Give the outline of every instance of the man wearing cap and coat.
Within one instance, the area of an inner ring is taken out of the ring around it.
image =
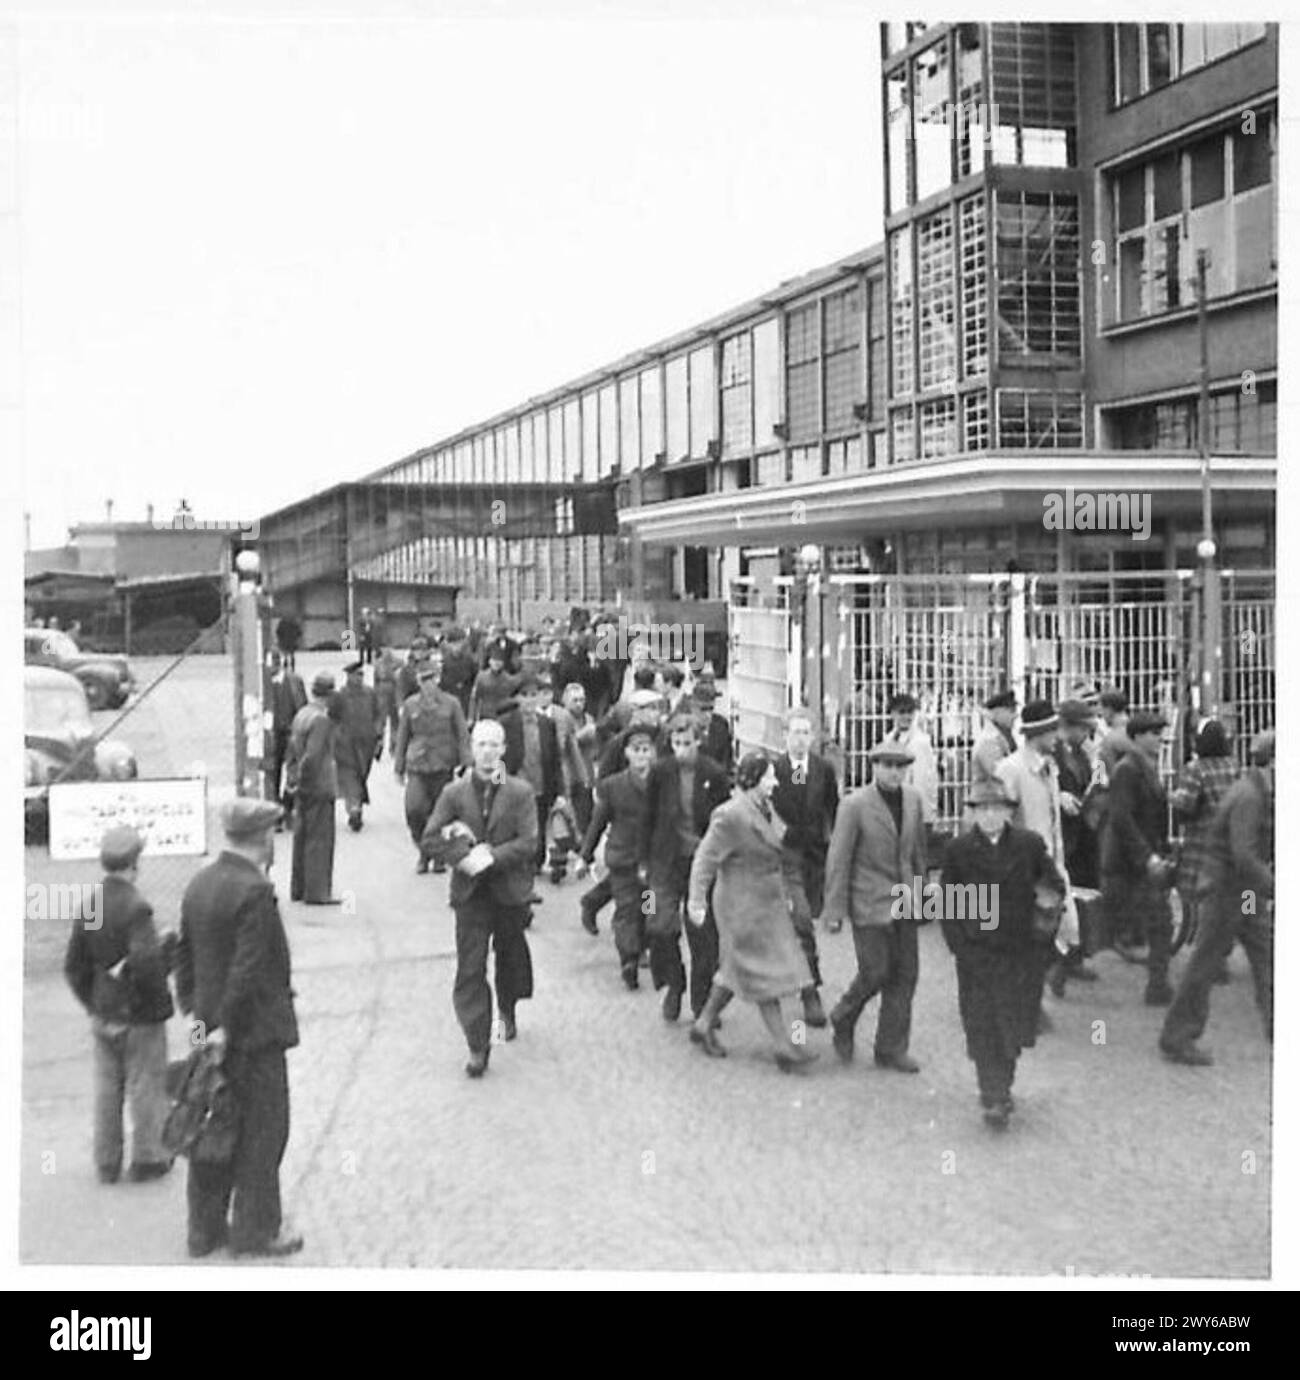
[[[274,857],[273,830],[281,811],[269,803],[241,797],[227,803],[220,813],[226,844],[219,856],[195,875],[184,892],[176,960],[176,989],[181,1010],[192,1018],[191,1041],[219,1048],[235,1111],[236,1140],[231,1160],[211,1163],[191,1156],[187,1187],[189,1252],[194,1257],[206,1256],[228,1240],[235,1254],[281,1256],[302,1249],[302,1238],[283,1230],[278,1170],[288,1141],[290,1121],[286,1052],[300,1041],[292,999],[290,949],[268,872]]]
[[[426,826],[439,797],[457,769],[468,766],[471,760],[469,734],[459,699],[440,688],[441,657],[434,653],[419,666],[419,692],[407,698],[401,708],[394,754],[394,768],[397,779],[405,784],[404,810],[408,829],[418,851],[417,873],[427,873],[430,859],[421,845]],[[435,871],[446,870],[440,863],[435,865]]]
[[[334,697],[334,677],[323,671],[312,680],[312,700],[294,718],[286,764],[287,782],[294,794],[296,815],[292,858],[290,899],[311,904],[338,904],[331,894],[335,839],[335,804],[338,786],[334,741],[336,729],[330,710]]]
[[[918,701],[909,693],[897,693],[891,699],[887,708],[894,724],[883,740],[887,744],[900,747],[911,753],[913,761],[904,778],[905,784],[914,786],[921,794],[925,824],[932,829],[938,817],[939,772],[932,741],[917,721]]]
[[[926,838],[920,792],[902,782],[912,755],[897,746],[878,744],[871,752],[872,780],[840,803],[827,856],[824,914],[831,932],[839,931],[844,918],[851,920],[858,972],[830,1015],[835,1051],[845,1063],[853,1059],[855,1026],[866,1004],[879,993],[881,1002],[875,1041],[875,1062],[882,1067],[908,1073],[918,1073],[920,1066],[909,1053],[912,1001],[920,970],[913,896],[927,874]]]
[[[271,675],[271,727],[265,776],[265,791],[267,798],[282,805],[287,813],[292,813],[292,796],[283,787],[285,763],[293,720],[298,711],[308,703],[308,695],[301,677],[284,665],[282,653],[277,649],[272,649],[269,659]]]
[[[949,843],[941,872],[942,930],[956,961],[959,1008],[969,1056],[975,1064],[985,1120],[998,1130],[1006,1126],[1014,1105],[1011,1092],[1019,1052],[1035,1045],[1045,966],[1066,884],[1038,833],[1010,825],[1015,803],[999,779],[972,784],[966,802],[973,815],[973,828]]]
[[[372,765],[382,747],[384,718],[376,691],[363,683],[363,662],[357,660],[345,667],[346,682],[335,698],[335,756],[339,788],[345,803],[349,827],[355,832],[362,828],[362,807],[369,803],[367,782]]]
[[[998,763],[1016,749],[1016,745],[1012,729],[1017,713],[1017,703],[1014,691],[1004,690],[991,695],[985,702],[986,722],[975,742],[972,752],[970,779],[972,783],[993,778]]]
[[[132,827],[119,824],[109,829],[101,842],[100,859],[105,873],[99,894],[100,912],[75,918],[65,956],[64,974],[76,998],[91,1016],[94,1045],[94,1158],[100,1182],[115,1183],[121,1174],[123,1154],[123,1102],[129,1108],[132,1131],[132,1151],[128,1176],[135,1183],[161,1176],[172,1166],[160,1136],[165,1116],[166,1022],[174,1010],[166,979],[171,949],[160,941],[154,925],[152,908],[136,888],[143,837]]]
[[[1097,839],[1093,810],[1100,779],[1098,767],[1086,748],[1095,724],[1096,712],[1093,706],[1083,699],[1066,699],[1058,705],[1059,735],[1053,750],[1059,780],[1065,869],[1072,888],[1084,888],[1094,891],[1098,888]],[[1066,979],[1094,981],[1097,974],[1083,961],[1091,950],[1089,914],[1084,899],[1073,896],[1079,920],[1079,940],[1049,977],[1054,993],[1063,995]]]

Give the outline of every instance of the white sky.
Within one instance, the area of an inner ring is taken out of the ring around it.
[[[201,519],[249,518],[366,471],[880,238],[878,15],[852,0],[699,5],[672,0],[651,4],[385,5],[363,19],[331,18],[329,5],[279,7],[275,20],[156,13],[61,18],[47,6],[0,34],[17,77],[17,374],[5,387],[5,440],[23,459],[34,546],[60,544],[71,521],[102,518],[108,496],[118,518],[170,515],[182,495]]]

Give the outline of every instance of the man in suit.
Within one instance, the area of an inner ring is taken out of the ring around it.
[[[796,707],[785,716],[786,749],[775,761],[777,784],[770,803],[786,827],[783,842],[786,878],[792,904],[792,917],[812,978],[812,985],[802,992],[805,1023],[820,1029],[827,1023],[818,992],[821,982],[814,923],[823,909],[827,848],[836,817],[839,795],[835,775],[825,760],[811,750],[813,727],[809,711]]]
[[[363,682],[363,662],[357,659],[345,668],[345,685],[336,697],[335,757],[339,784],[345,803],[349,827],[355,832],[362,828],[362,807],[369,802],[367,780],[378,750],[382,750],[383,718],[377,693]]]
[[[533,995],[533,971],[525,932],[537,849],[537,813],[530,785],[504,771],[505,732],[500,723],[484,719],[474,726],[471,738],[473,768],[442,791],[426,829],[422,846],[452,870],[450,899],[454,911],[457,964],[452,1001],[470,1051],[466,1075],[479,1079],[487,1070],[491,1044],[493,1005],[486,974],[489,941],[495,954],[495,989],[504,1040],[517,1038],[516,1003]]]
[[[639,844],[639,865],[644,869],[654,902],[646,924],[650,942],[650,968],[655,991],[666,988],[661,1009],[665,1020],[676,1022],[688,981],[680,950],[683,908],[688,895],[690,867],[713,810],[731,796],[727,769],[699,751],[696,721],[688,714],[668,724],[670,753],[652,766],[647,786],[647,825]],[[718,960],[718,935],[711,913],[703,925],[686,927],[691,966],[689,982],[692,1012],[697,1018],[706,1003]]]
[[[294,1010],[289,945],[268,873],[274,857],[273,829],[281,811],[272,804],[241,797],[224,804],[220,816],[226,844],[216,860],[196,873],[183,895],[175,982],[181,1010],[193,1018],[191,1040],[219,1048],[235,1108],[236,1144],[230,1161],[206,1162],[191,1157],[187,1189],[189,1253],[204,1257],[227,1241],[236,1255],[284,1256],[302,1249],[302,1237],[284,1230],[278,1172],[289,1137],[290,1116],[286,1052],[300,1041]]]
[[[294,717],[308,702],[307,692],[301,677],[285,666],[283,657],[279,649],[272,649],[269,659],[271,674],[271,726],[269,750],[265,775],[265,794],[268,799],[282,805],[286,814],[292,814],[293,798],[283,787],[285,761]]]
[[[440,688],[440,660],[435,653],[420,665],[419,693],[408,698],[401,707],[394,756],[395,775],[405,788],[404,809],[408,829],[418,851],[417,873],[427,873],[430,862],[422,846],[425,828],[439,796],[457,768],[470,764],[469,734],[459,700]]]
[[[289,788],[294,793],[296,812],[292,858],[290,899],[313,905],[330,905],[340,903],[332,894],[332,873],[335,844],[335,805],[338,787],[334,742],[336,729],[331,710],[335,692],[333,675],[321,671],[312,682],[312,701],[296,714],[291,731],[286,773]]]
[[[174,1008],[167,986],[168,950],[158,939],[151,907],[137,889],[138,861],[145,841],[134,828],[120,824],[109,829],[101,840],[100,860],[105,872],[100,892],[100,914],[75,918],[65,957],[65,976],[76,998],[90,1014],[94,1044],[94,1159],[101,1183],[116,1183],[121,1173],[123,1154],[123,1102],[129,1106],[132,1129],[132,1150],[128,1178],[139,1183],[166,1174],[172,1164],[160,1138],[165,1115],[166,1023]]]
[[[515,701],[502,706],[497,716],[505,734],[504,764],[506,772],[527,782],[533,788],[538,826],[536,868],[541,869],[545,861],[547,823],[551,809],[558,799],[563,799],[563,778],[557,732],[554,719],[542,709],[552,698],[550,683],[532,672],[527,672],[520,678]]]
[[[912,1002],[919,971],[916,925],[912,896],[927,874],[926,838],[920,792],[902,782],[912,757],[905,749],[881,743],[871,751],[872,780],[840,804],[827,856],[825,913],[830,931],[838,932],[845,917],[851,920],[858,972],[830,1016],[835,1050],[845,1063],[853,1059],[855,1026],[867,1002],[879,993],[881,1000],[874,1050],[876,1065],[904,1073],[919,1073],[920,1066],[909,1053]]]
[[[1140,712],[1133,714],[1126,729],[1133,745],[1118,761],[1111,776],[1101,854],[1101,872],[1104,908],[1114,947],[1122,954],[1145,939],[1148,947],[1145,1001],[1150,1006],[1168,1006],[1174,997],[1168,978],[1171,932],[1169,889],[1174,869],[1167,836],[1167,797],[1157,769],[1164,724],[1160,714]]]
[[[700,750],[706,755],[721,763],[730,771],[733,763],[733,750],[731,729],[726,719],[715,710],[717,695],[716,685],[712,681],[698,680],[693,689],[691,698],[700,722]]]

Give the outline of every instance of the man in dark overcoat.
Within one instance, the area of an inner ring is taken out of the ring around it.
[[[502,725],[505,736],[504,764],[507,774],[526,780],[533,790],[538,823],[537,866],[540,870],[545,861],[547,824],[551,808],[563,795],[563,776],[558,736],[554,720],[543,708],[552,701],[550,682],[531,672],[526,672],[520,677],[515,698],[502,704],[494,715]]]
[[[531,786],[504,771],[505,732],[496,720],[481,720],[471,732],[472,769],[443,789],[424,833],[423,849],[452,870],[450,898],[454,912],[457,963],[452,1002],[471,1054],[465,1073],[479,1079],[488,1068],[493,1022],[492,993],[486,977],[489,942],[495,955],[495,986],[503,1039],[510,1041],[517,1037],[516,1003],[533,995],[533,970],[525,931],[533,882],[537,835],[537,817]]]
[[[335,724],[330,712],[335,693],[333,675],[321,671],[312,682],[312,700],[294,718],[286,764],[287,781],[295,796],[295,823],[292,860],[290,899],[314,905],[339,904],[332,894],[332,874],[335,844],[335,803],[337,795],[337,771],[334,746]]]
[[[362,828],[362,807],[369,803],[368,776],[382,742],[384,718],[376,691],[364,683],[362,661],[351,662],[345,669],[346,680],[335,701],[335,755],[339,788],[345,803],[349,827],[355,832]]]
[[[200,1258],[227,1242],[236,1255],[284,1256],[302,1249],[302,1237],[284,1230],[278,1173],[291,1129],[286,1051],[298,1044],[288,941],[268,872],[274,856],[273,830],[281,810],[270,803],[241,797],[227,803],[220,812],[226,848],[194,877],[184,893],[176,958],[176,989],[181,1010],[193,1019],[191,1041],[219,1047],[235,1110],[236,1142],[231,1160],[211,1163],[191,1156],[187,1188],[189,1253]]]
[[[292,796],[284,787],[284,769],[293,720],[298,711],[308,703],[308,695],[301,677],[284,665],[283,657],[278,649],[272,649],[269,658],[271,677],[270,709],[271,719],[265,780],[265,798],[283,806],[286,814],[291,814],[293,806]]]
[[[997,778],[973,784],[966,802],[973,812],[973,828],[949,843],[941,875],[943,934],[956,960],[959,1007],[970,1059],[975,1063],[980,1096],[986,1121],[995,1128],[1005,1128],[1014,1105],[1011,1092],[1019,1052],[1035,1044],[1046,964],[1067,886],[1039,834],[1009,824],[1016,803]]]

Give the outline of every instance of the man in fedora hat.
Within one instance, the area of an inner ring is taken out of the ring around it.
[[[1165,724],[1161,715],[1143,711],[1132,715],[1126,728],[1133,747],[1120,758],[1110,779],[1101,857],[1103,901],[1113,946],[1124,956],[1136,959],[1136,949],[1144,940],[1148,946],[1146,1004],[1167,1007],[1174,995],[1168,980],[1172,918],[1168,893],[1174,869],[1167,834],[1167,796],[1157,768]]]
[[[288,941],[268,873],[274,857],[274,828],[281,811],[272,803],[241,797],[226,803],[219,812],[226,845],[217,858],[194,876],[183,895],[176,969],[177,996],[182,1010],[194,1020],[190,1040],[219,1048],[235,1108],[237,1139],[231,1160],[210,1163],[191,1158],[187,1182],[189,1254],[204,1257],[227,1241],[238,1256],[284,1256],[302,1249],[302,1238],[283,1229],[278,1173],[290,1127],[286,1051],[298,1044]]]
[[[335,806],[338,784],[334,745],[336,729],[332,711],[335,692],[334,675],[320,671],[312,681],[312,700],[294,716],[286,762],[287,783],[294,796],[296,817],[292,859],[290,899],[315,905],[338,904],[332,893],[332,873],[335,844]]]
[[[123,1099],[130,1111],[132,1148],[128,1177],[135,1183],[158,1177],[170,1170],[171,1160],[162,1144],[161,1133],[165,1114],[166,1022],[174,1010],[166,979],[170,950],[159,941],[150,905],[135,887],[144,838],[130,825],[115,825],[106,832],[100,845],[100,861],[104,871],[98,915],[82,915],[74,920],[65,959],[65,974],[71,990],[90,1015],[94,1048],[94,1158],[100,1182],[116,1183],[123,1167]]]
[[[345,666],[345,684],[336,697],[335,758],[339,785],[345,804],[349,826],[355,833],[362,828],[362,807],[369,803],[368,777],[378,750],[382,750],[383,716],[376,691],[363,682],[363,661],[358,659]]]
[[[916,886],[927,874],[926,839],[920,793],[902,780],[913,758],[904,748],[880,743],[871,752],[872,780],[840,803],[827,856],[824,912],[830,931],[837,932],[847,917],[852,923],[858,973],[830,1015],[835,1051],[845,1063],[853,1059],[855,1026],[866,1004],[879,992],[881,1000],[874,1050],[876,1065],[904,1073],[919,1073],[920,1066],[909,1052],[912,1002],[919,970],[916,917],[911,901]]]
[[[996,1129],[1005,1128],[1014,1106],[1011,1090],[1020,1051],[1035,1044],[1045,962],[1067,885],[1038,833],[1010,824],[1016,804],[999,778],[972,784],[966,802],[973,816],[973,828],[952,841],[947,850],[941,875],[944,937],[956,961],[959,1008],[969,1056],[975,1065],[985,1121]]]

